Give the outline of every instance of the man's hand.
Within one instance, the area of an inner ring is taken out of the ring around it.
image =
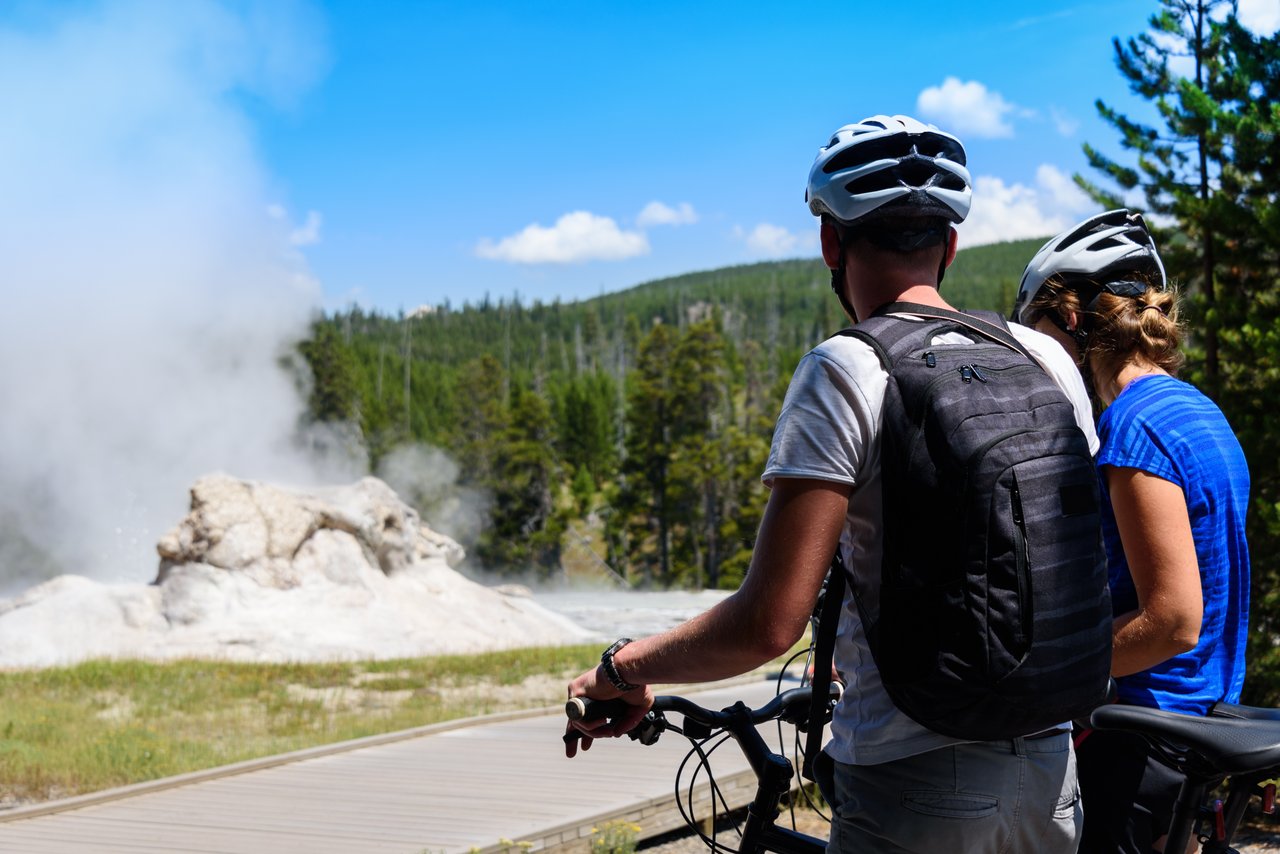
[[[566,728],[566,735],[578,732],[582,734],[580,739],[566,739],[565,755],[571,759],[577,754],[579,740],[583,751],[590,749],[594,738],[616,737],[626,734],[636,727],[653,704],[654,696],[648,685],[622,695],[605,676],[600,665],[579,675],[568,685],[568,698],[583,697],[599,700],[622,698],[628,705],[627,713],[610,721],[602,719],[591,721],[571,721]]]

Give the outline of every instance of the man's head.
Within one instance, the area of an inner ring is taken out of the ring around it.
[[[940,245],[949,246],[953,224],[963,221],[969,212],[972,190],[963,144],[953,136],[909,117],[879,115],[840,128],[820,150],[811,169],[805,196],[811,213],[822,218],[825,236],[838,240],[838,264],[833,265],[832,287],[853,316],[842,290],[844,251],[862,246],[874,252],[911,257]],[[941,283],[950,249],[941,252],[936,282]]]
[[[827,216],[847,227],[887,218],[935,216],[956,223],[963,221],[970,209],[971,189],[964,148],[958,138],[909,117],[877,115],[838,129],[818,154],[810,172],[805,200],[814,216]]]

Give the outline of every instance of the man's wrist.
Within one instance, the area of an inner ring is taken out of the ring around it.
[[[614,661],[615,654],[628,644],[632,642],[630,638],[620,638],[601,654],[600,668],[611,685],[621,693],[626,693],[638,690],[644,686],[631,683],[624,679],[619,672]]]

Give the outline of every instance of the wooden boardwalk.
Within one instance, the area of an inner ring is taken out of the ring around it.
[[[532,850],[587,851],[592,828],[611,820],[635,821],[646,838],[683,825],[674,807],[674,775],[689,746],[678,734],[668,733],[651,748],[624,739],[602,742],[570,762],[562,754],[563,716],[556,710],[475,719],[313,750],[0,814],[0,852],[19,854],[151,854],[165,852],[236,854],[353,854],[360,851],[423,854],[503,850],[502,839],[531,843]],[[713,755],[713,770],[719,787],[735,806],[748,803],[755,783],[740,753],[728,744]],[[741,698],[755,707],[774,694],[773,683],[761,680],[687,694],[706,706],[721,707]]]

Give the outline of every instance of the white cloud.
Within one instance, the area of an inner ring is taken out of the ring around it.
[[[1058,133],[1065,137],[1073,136],[1079,128],[1079,122],[1066,111],[1053,106],[1050,110],[1050,117]]]
[[[1237,16],[1241,23],[1255,33],[1261,35],[1273,35],[1280,27],[1280,4],[1273,0],[1239,0]]]
[[[982,175],[975,179],[973,205],[969,218],[957,227],[960,234],[962,247],[1033,237],[1046,237],[1064,229],[1097,208],[1096,204],[1074,184],[1071,178],[1055,167],[1045,164],[1037,170],[1035,187],[1019,183],[1007,184],[1000,178]]]
[[[658,225],[671,225],[676,226],[696,223],[699,219],[691,204],[685,202],[681,203],[675,208],[670,207],[659,201],[652,201],[641,211],[637,218],[637,225],[642,228]]]
[[[290,243],[295,246],[305,246],[320,243],[320,231],[322,223],[322,216],[316,211],[312,210],[308,212],[304,225],[291,229],[289,237]]]
[[[1075,182],[1073,178],[1050,164],[1043,164],[1037,168],[1036,179],[1041,195],[1046,198],[1051,208],[1073,216],[1090,210],[1096,205]]]
[[[927,88],[917,98],[917,109],[921,115],[937,123],[944,131],[986,138],[1011,137],[1014,130],[1007,120],[1008,115],[1019,111],[1016,106],[1004,100],[1002,96],[976,81],[964,82],[955,77],[947,77],[941,85]]]
[[[288,240],[291,246],[300,247],[320,243],[320,230],[324,220],[318,211],[310,210],[302,226],[291,226],[288,235]],[[276,202],[267,206],[267,213],[273,219],[287,224],[289,219],[287,210],[281,205]]]
[[[740,226],[734,228],[734,237],[743,241],[751,252],[757,255],[767,257],[780,257],[797,254],[799,251],[812,249],[816,245],[813,235],[798,235],[783,227],[761,222],[748,232]]]
[[[1066,9],[1048,14],[1023,18],[1016,21],[1011,25],[1011,29],[1020,29],[1039,26],[1064,18],[1069,17],[1077,13],[1078,9]]]
[[[562,215],[550,229],[534,222],[518,233],[495,242],[489,239],[482,239],[475,249],[477,257],[523,264],[563,263],[578,263],[595,260],[616,261],[647,254],[650,250],[647,238],[643,233],[622,231],[613,219],[581,210]]]
[[[1151,36],[1156,45],[1170,52],[1168,59],[1168,68],[1173,75],[1188,79],[1194,79],[1195,73],[1195,58],[1187,53],[1184,39],[1180,36],[1172,33],[1162,32],[1152,32]]]

